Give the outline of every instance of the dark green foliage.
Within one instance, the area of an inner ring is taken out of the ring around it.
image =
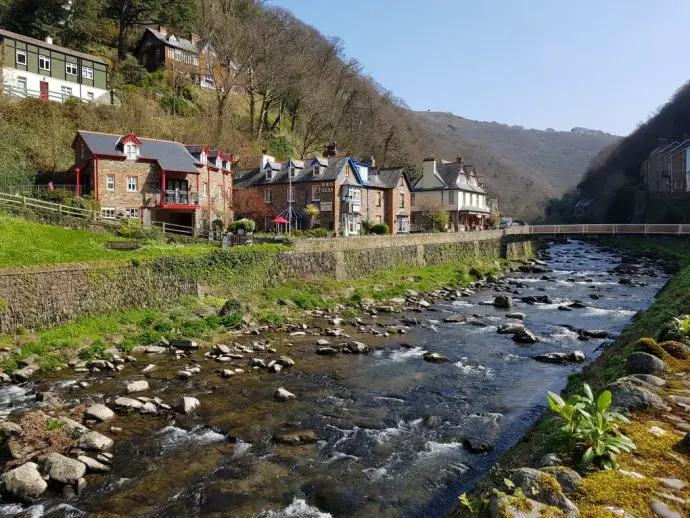
[[[109,347],[106,343],[99,339],[95,339],[91,345],[82,349],[79,353],[79,357],[83,360],[88,361],[98,359],[110,359],[110,354],[105,352]]]
[[[228,230],[231,232],[235,233],[242,229],[246,233],[250,233],[254,231],[256,227],[256,224],[252,219],[243,218],[236,221],[229,225]]]
[[[141,345],[149,345],[158,344],[162,337],[161,333],[151,330],[146,330],[137,336],[136,341]]]
[[[373,225],[370,230],[372,234],[382,235],[386,235],[390,233],[390,230],[387,224],[383,223],[380,223]]]

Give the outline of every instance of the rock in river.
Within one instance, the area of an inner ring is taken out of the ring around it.
[[[504,316],[507,318],[525,321],[526,316],[524,313],[518,312],[511,312],[513,313],[508,313]]]
[[[499,334],[513,335],[525,330],[525,326],[523,324],[513,323],[507,323],[499,326],[497,330]]]
[[[336,355],[338,352],[338,350],[334,348],[330,347],[321,347],[316,350],[316,354],[329,356],[327,355]]]
[[[87,433],[89,430],[86,426],[71,419],[63,416],[58,419],[58,421],[62,426],[62,430],[73,439],[77,439]]]
[[[47,483],[43,478],[38,470],[38,466],[34,463],[30,462],[9,471],[4,476],[4,483],[6,491],[21,500],[28,501],[35,499],[44,493],[47,488]]]
[[[85,417],[95,419],[99,421],[105,421],[115,418],[115,413],[111,409],[106,406],[102,404],[94,404],[87,408],[85,412]]]
[[[506,309],[512,307],[513,303],[512,297],[508,295],[499,295],[494,298],[493,305],[498,308],[504,308]]]
[[[51,480],[55,480],[64,484],[68,484],[73,485],[77,483],[79,479],[83,477],[86,472],[86,465],[79,461],[62,455],[55,452],[49,455],[45,461],[44,470]]]
[[[296,396],[292,393],[281,387],[281,388],[277,389],[275,396],[276,399],[282,401],[286,401],[296,399]]]
[[[537,337],[528,329],[526,328],[521,331],[513,335],[513,340],[518,343],[527,344],[533,344],[539,341]]]
[[[126,397],[119,397],[114,400],[113,404],[117,407],[121,409],[130,410],[139,409],[143,407],[143,403],[138,400]]]
[[[80,455],[76,460],[86,466],[87,470],[90,472],[101,473],[110,471],[110,467],[90,457],[84,455]]]
[[[428,362],[439,363],[447,362],[450,360],[441,354],[436,352],[428,352],[423,355],[424,360]]]
[[[667,371],[668,367],[664,361],[650,354],[642,352],[633,352],[628,358],[626,365],[627,372],[631,374],[655,374]]]
[[[113,444],[113,440],[106,436],[96,431],[89,431],[77,440],[77,447],[89,451],[99,451],[108,450]]]
[[[586,359],[584,352],[578,350],[567,353],[561,352],[551,352],[535,356],[534,359],[541,362],[562,364],[571,363],[580,363]]]
[[[126,391],[129,393],[141,392],[149,390],[149,383],[145,380],[140,380],[126,383]]]
[[[588,338],[603,339],[609,337],[609,332],[605,330],[584,330],[580,333]]]
[[[200,403],[198,399],[191,397],[183,396],[177,400],[173,406],[177,411],[187,414],[189,414],[199,409],[200,407]]]
[[[294,445],[299,444],[314,443],[318,440],[316,434],[314,430],[301,430],[299,431],[291,432],[289,433],[279,434],[274,437],[275,441],[283,444]]]

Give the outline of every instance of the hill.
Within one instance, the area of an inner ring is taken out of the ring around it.
[[[429,150],[431,154],[448,159],[453,159],[461,153],[466,162],[473,163],[483,176],[490,194],[499,197],[502,212],[518,217],[533,218],[540,215],[548,199],[560,197],[580,181],[589,163],[602,149],[619,141],[620,137],[600,132],[575,128],[569,132],[549,130],[544,131],[490,122],[474,121],[448,113],[436,112],[415,112],[421,130],[429,140]]]
[[[676,91],[669,101],[654,115],[619,143],[604,150],[590,165],[582,181],[559,201],[548,206],[547,217],[556,222],[582,221],[587,222],[602,221],[624,223],[636,220],[651,222],[677,222],[687,219],[688,201],[661,203],[646,203],[641,188],[641,165],[662,138],[683,141],[690,133],[690,81]],[[576,214],[572,209],[577,200],[587,200],[587,209]]]

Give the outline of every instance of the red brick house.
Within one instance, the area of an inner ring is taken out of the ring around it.
[[[75,164],[71,169],[76,177],[77,195],[90,195],[101,203],[101,215],[105,218],[131,217],[140,218],[146,224],[157,222],[174,224],[198,228],[208,228],[213,219],[221,219],[226,224],[232,220],[232,172],[228,167],[232,160],[225,161],[222,153],[214,151],[216,159],[220,156],[220,162],[209,164],[205,156],[212,155],[205,147],[196,157],[181,143],[138,137],[134,135],[118,135],[84,131],[79,131],[74,140]]]

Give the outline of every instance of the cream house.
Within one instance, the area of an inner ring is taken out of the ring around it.
[[[433,156],[424,160],[423,165],[423,176],[413,185],[412,200],[412,211],[413,223],[418,227],[423,227],[427,224],[429,212],[444,210],[449,211],[449,230],[456,231],[482,229],[486,227],[490,210],[487,204],[487,194],[473,166],[469,164],[464,164],[462,157],[458,157],[455,162],[437,161]]]

